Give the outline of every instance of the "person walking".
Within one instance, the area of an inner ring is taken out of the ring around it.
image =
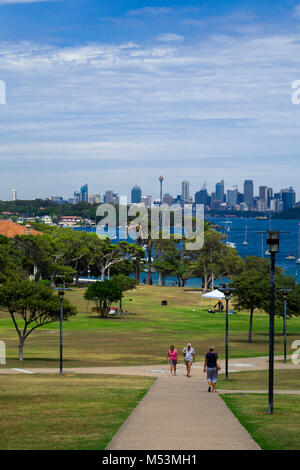
[[[174,370],[174,376],[176,376],[177,357],[177,351],[174,347],[174,345],[171,345],[169,350],[168,352],[167,359],[169,360],[170,368],[170,376],[172,376]]]
[[[214,346],[210,346],[208,351],[205,356],[204,368],[203,373],[207,373],[208,388],[208,392],[215,392],[215,388],[218,376],[218,372],[221,368],[218,363],[218,355],[214,350]]]
[[[195,352],[193,348],[192,347],[191,343],[187,343],[187,345],[183,350],[184,360],[187,370],[187,377],[190,378],[191,376],[191,367],[193,363],[195,360]]]

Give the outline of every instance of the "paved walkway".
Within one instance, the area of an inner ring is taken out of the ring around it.
[[[208,393],[206,380],[203,371],[203,363],[195,363],[192,368],[192,378],[188,379],[185,375],[186,371],[183,363],[178,365],[176,377],[169,377],[169,368],[168,364],[144,366],[64,368],[64,373],[135,375],[158,377],[150,390],[112,440],[107,449],[112,450],[133,450],[137,449],[148,450],[258,450],[259,447],[227,407],[219,395],[219,393],[266,393],[266,390],[247,391],[243,390],[227,391],[223,390],[218,393]],[[229,360],[229,373],[242,371],[259,370],[268,370],[268,357],[256,357],[258,358],[234,359]],[[9,369],[0,367],[0,374],[45,373],[52,373],[57,374],[60,370],[53,368]],[[300,366],[275,361],[275,369],[299,369]],[[224,373],[224,361],[220,361],[221,373]],[[276,391],[275,393],[291,393],[288,391]],[[275,360],[281,360],[283,356],[276,356]],[[300,391],[294,391],[295,394],[300,394]]]
[[[177,376],[172,378],[162,377],[157,380],[148,393],[114,437],[106,449],[111,450],[224,450],[259,450],[259,447],[230,411],[217,393],[208,393],[206,382],[194,377],[190,378]]]
[[[160,377],[169,375],[169,366],[166,361],[165,364],[142,366],[130,366],[108,367],[74,367],[72,368],[64,367],[64,372],[72,373],[95,374],[137,375],[142,376]],[[244,371],[264,370],[268,370],[268,356],[262,357],[236,359],[229,359],[229,373]],[[54,373],[59,373],[59,368],[30,368],[24,367],[24,370],[30,373],[45,373],[49,374]],[[203,362],[197,362],[192,366],[193,377],[204,378],[203,369]],[[294,365],[290,363],[286,364],[282,362],[275,362],[274,367],[277,369],[300,369],[300,365]],[[0,365],[0,374],[11,374],[22,373],[21,363],[19,369],[9,369]],[[178,375],[186,375],[186,370],[184,364],[179,363],[177,367]],[[219,361],[222,368],[220,373],[225,373],[225,365],[223,360]],[[275,356],[275,361],[283,360],[283,356]]]

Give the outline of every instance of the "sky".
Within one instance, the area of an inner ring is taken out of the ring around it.
[[[69,197],[84,184],[88,182],[90,194],[112,190],[129,197],[131,188],[136,184],[142,187],[143,194],[159,197],[159,174],[164,175],[164,191],[176,195],[181,193],[181,180],[188,179],[192,196],[206,183],[209,192],[213,191],[216,182],[224,178],[226,188],[237,184],[242,192],[244,179],[254,179],[256,195],[259,185],[272,186],[276,191],[290,186],[294,187],[300,200],[300,105],[292,102],[292,83],[300,78],[300,2],[289,0],[216,1],[70,0],[0,0],[0,81],[6,85],[6,104],[0,104],[0,200],[11,199],[11,189],[16,188],[19,199],[44,198],[54,195]]]

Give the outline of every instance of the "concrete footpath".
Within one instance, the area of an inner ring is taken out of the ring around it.
[[[208,393],[206,380],[195,377],[190,378],[179,376],[174,377],[159,377],[148,393],[116,434],[106,449],[111,450],[259,450],[259,447],[231,412],[217,393]]]

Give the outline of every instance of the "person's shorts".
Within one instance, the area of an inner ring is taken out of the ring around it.
[[[218,370],[215,366],[215,368],[207,368],[207,380],[213,382],[211,383],[215,383],[217,382],[218,374]]]
[[[170,365],[176,366],[177,364],[177,360],[169,360]]]
[[[190,360],[184,360],[184,361],[186,365],[186,366],[191,365],[192,365],[193,361],[192,359]]]

